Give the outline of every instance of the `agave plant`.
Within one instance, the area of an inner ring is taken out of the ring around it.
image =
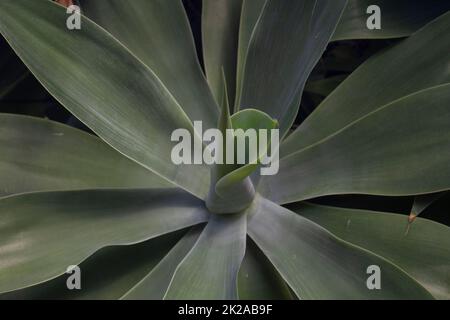
[[[50,94],[97,135],[92,135],[53,121],[17,115],[0,114],[0,292],[3,298],[248,299],[413,299],[450,298],[450,232],[447,226],[417,217],[406,234],[406,215],[316,205],[306,200],[330,195],[359,194],[386,196],[429,195],[450,189],[450,74],[448,54],[450,47],[450,13],[439,15],[422,9],[409,27],[393,26],[371,34],[354,19],[361,2],[340,0],[239,0],[203,1],[203,46],[206,78],[200,68],[187,16],[180,1],[154,0],[108,0],[82,1],[81,30],[67,30],[65,7],[46,0],[5,0],[0,2],[0,33]],[[272,127],[278,121],[282,139],[278,175],[260,176],[256,166],[243,167],[174,164],[170,157],[173,144],[170,139],[173,130],[183,128],[196,135],[192,121],[202,121],[204,128]],[[366,61],[331,93],[295,131],[291,130],[306,81],[331,40],[368,37],[408,37]],[[66,269],[79,264],[82,277],[82,290],[68,290]],[[379,267],[382,288],[368,287],[369,269]]]

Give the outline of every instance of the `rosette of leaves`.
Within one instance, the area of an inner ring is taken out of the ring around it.
[[[450,189],[450,78],[448,64],[450,15],[418,10],[411,26],[407,20],[396,19],[410,28],[388,23],[388,37],[407,37],[394,46],[370,58],[333,91],[294,132],[290,132],[308,76],[338,28],[338,39],[366,37],[358,20],[346,21],[346,1],[280,0],[208,1],[203,2],[203,44],[206,78],[198,62],[189,24],[181,1],[153,0],[108,0],[82,1],[81,30],[66,29],[66,8],[46,0],[6,0],[0,2],[0,32],[36,78],[68,110],[94,132],[96,136],[51,121],[18,115],[0,115],[0,290],[3,298],[188,299],[293,299],[425,299],[450,297],[450,232],[446,226],[418,217],[405,235],[406,215],[313,205],[306,200],[329,195],[356,194],[391,196],[432,194]],[[176,165],[171,162],[171,132],[183,127],[194,135],[193,120],[202,121],[205,128],[274,126],[277,119],[282,138],[278,175],[258,177],[257,165],[250,168],[200,165]],[[80,265],[82,290],[67,290],[67,267]],[[368,266],[380,266],[382,283],[380,290],[368,290]]]

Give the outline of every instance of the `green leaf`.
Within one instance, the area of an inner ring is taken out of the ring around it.
[[[201,202],[190,195],[178,190],[129,190],[125,191],[101,190],[37,193],[0,199],[0,215],[2,223],[0,225],[0,293],[19,289],[46,281],[65,273],[67,266],[78,264],[98,250],[106,246],[131,244],[143,241],[205,221],[208,215]]]
[[[245,254],[246,238],[246,223],[247,219],[246,215],[240,214],[235,215],[211,215],[210,220],[192,249],[179,265],[176,270],[164,299],[214,299],[218,300],[229,299],[237,299],[237,279],[240,266]]]
[[[206,201],[206,206],[211,212],[218,213],[235,213],[246,209],[253,199],[255,191],[251,181],[249,178],[244,178],[237,181],[231,188],[227,188],[225,192],[219,193],[216,187],[217,183],[225,176],[226,176],[236,168],[238,168],[233,164],[215,164],[212,169],[211,173],[210,186],[209,192]],[[225,141],[220,152],[219,158],[226,159],[227,155],[226,144],[227,139],[233,139],[233,136],[228,133],[227,130],[232,128],[232,121],[230,115],[230,110],[225,75],[223,71],[223,89],[221,95],[222,100],[221,107],[221,114],[218,123],[218,127]]]
[[[208,166],[174,165],[170,157],[172,146],[169,142],[173,131],[180,128],[187,128],[195,138],[192,123],[177,102],[153,72],[134,56],[119,42],[103,29],[88,19],[81,17],[81,30],[68,30],[65,26],[67,15],[63,7],[45,0],[31,1],[0,1],[0,31],[27,66],[53,96],[105,141],[116,149],[152,171],[202,199],[207,193],[209,171]]]
[[[181,1],[151,0],[134,0],[130,1],[116,0],[103,0],[97,1],[84,0],[80,2],[83,13],[108,31],[153,71],[183,109],[192,121],[199,120],[203,121],[204,128],[211,128],[215,126],[218,110],[199,64],[191,30],[183,5]]]
[[[244,66],[241,95],[238,100],[238,108],[257,108],[280,121],[280,136],[287,132],[292,124],[298,111],[299,103],[294,103],[294,99],[298,99],[301,92],[310,73],[324,51],[335,29],[341,14],[346,4],[346,0],[327,1],[301,0],[293,2],[273,0],[268,0],[251,38]]]
[[[279,172],[276,176],[266,176],[261,179],[260,192],[278,203],[288,203],[321,196],[339,194],[364,194],[398,196],[436,192],[450,189],[450,167],[448,163],[450,156],[450,148],[448,148],[450,137],[449,125],[450,121],[450,84],[425,90],[382,107],[348,126],[334,135],[300,152],[295,153],[281,160]]]
[[[294,206],[294,211],[322,226],[337,236],[344,240],[367,249],[387,259],[404,270],[422,285],[437,298],[450,300],[450,228],[429,220],[418,218],[407,234],[405,235],[406,217],[402,215],[378,212],[327,207],[309,204],[299,204]]]
[[[447,56],[441,53],[450,51],[450,37],[448,37],[448,25],[450,21],[450,13],[447,13],[429,24],[409,38],[394,47],[374,56],[368,60],[347,78],[302,124],[298,129],[285,140],[280,149],[280,157],[282,158],[299,151],[334,134],[353,122],[379,108],[416,92],[442,84],[450,82],[450,75]]]
[[[25,116],[0,114],[0,196],[37,191],[48,191],[103,188],[136,188],[167,187],[171,186],[166,181],[128,159],[94,136],[73,128],[51,121]]]
[[[241,129],[245,132],[249,129],[255,129],[257,133],[257,142],[258,150],[257,154],[251,155],[249,151],[249,146],[246,142],[246,159],[247,164],[243,165],[235,165],[234,169],[220,179],[215,187],[218,194],[226,194],[237,183],[243,180],[255,171],[261,164],[260,159],[266,155],[270,147],[271,135],[271,130],[278,128],[278,122],[266,114],[256,109],[245,109],[234,114],[231,118],[232,128],[235,130]],[[259,130],[267,130],[267,144],[263,150],[259,150]],[[238,151],[235,147],[235,157]]]
[[[339,40],[358,39],[375,39],[396,38],[409,36],[427,23],[450,10],[450,3],[445,0],[430,1],[428,0],[380,0],[376,1],[368,0],[349,0],[346,8],[335,33],[333,37],[333,41]],[[381,29],[370,30],[367,26],[367,21],[372,14],[368,14],[367,10],[370,5],[376,5],[380,7],[381,13]]]
[[[101,249],[88,258],[79,265],[81,273],[81,290],[69,290],[67,287],[67,280],[71,274],[64,274],[52,280],[30,287],[4,294],[0,294],[0,300],[31,300],[104,299],[118,299],[150,272],[176,243],[185,232],[185,229],[177,232],[172,233],[134,245],[118,246],[112,246]]]
[[[227,131],[228,130],[233,128],[230,111],[231,112],[227,83],[226,77],[224,68],[222,70],[222,89],[219,94],[221,101],[221,112],[218,121],[217,128],[221,133],[225,140],[228,138]],[[222,164],[224,165],[217,165],[213,168],[213,172],[211,175],[211,184],[210,188],[217,183],[218,180],[233,170],[234,165]],[[226,144],[223,143],[221,153],[223,159],[226,159],[227,152],[226,151]]]
[[[236,95],[234,103],[234,110],[236,113],[239,109],[238,100],[242,93],[242,85],[244,70],[248,52],[250,41],[256,25],[262,13],[267,0],[242,0],[242,5],[240,22],[238,46],[237,66],[236,75]]]
[[[245,255],[239,271],[238,285],[239,297],[240,300],[289,300],[293,299],[289,288],[268,259],[254,243],[251,239],[247,238]]]
[[[274,265],[299,298],[304,299],[428,299],[433,298],[428,292],[406,273],[383,258],[344,241],[336,237],[315,223],[269,201],[259,197],[249,212],[248,231],[250,236]],[[381,290],[369,290],[367,286],[368,277],[367,268],[373,265],[379,266],[381,270]]]
[[[227,81],[228,95],[228,100],[234,102],[235,97],[236,77],[237,59],[239,28],[241,11],[243,0],[217,0],[213,1],[203,1],[202,23],[203,53],[206,73],[209,85],[214,94],[217,102],[221,103],[221,93],[223,85],[222,80],[222,67],[224,70]]]
[[[125,294],[121,299],[130,300],[159,300],[163,299],[176,269],[195,244],[201,234],[203,227],[199,226],[197,227],[193,227],[168,253],[151,271],[151,272]]]

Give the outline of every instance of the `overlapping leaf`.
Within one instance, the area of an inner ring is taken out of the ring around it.
[[[70,30],[65,27],[67,16],[63,7],[45,0],[32,1],[19,0],[15,1],[1,1],[0,6],[0,31],[24,62],[50,93],[77,117],[108,143],[116,149],[157,174],[200,197],[206,196],[209,175],[207,166],[176,166],[170,159],[171,146],[170,139],[173,130],[180,128],[187,128],[195,138],[191,121],[172,95],[152,70],[147,67],[119,42],[97,25],[82,16],[82,30]]]
[[[238,43],[240,24],[241,11],[243,0],[218,0],[214,1],[203,1],[202,26],[202,40],[205,69],[208,81],[218,103],[221,103],[221,93],[223,85],[222,78],[222,68],[223,68],[227,82],[228,99],[233,103],[235,98],[236,78]]]
[[[287,285],[268,259],[254,243],[251,239],[247,238],[246,249],[246,253],[240,268],[238,282],[239,299],[244,300],[288,300],[293,299],[291,292]]]
[[[298,111],[300,96],[307,78],[322,54],[335,29],[347,0],[326,1],[304,0],[290,2],[286,1],[268,0],[252,34],[244,64],[240,62],[242,73],[241,89],[237,88],[240,95],[237,100],[237,108],[258,108],[280,122],[281,136],[289,129]],[[241,50],[245,50],[245,46]]]
[[[450,158],[450,133],[449,129],[450,117],[450,85],[441,85],[412,95],[394,102],[371,113],[324,140],[303,150],[280,160],[280,172],[274,176],[265,176],[260,182],[260,192],[278,203],[287,203],[326,195],[339,194],[409,195],[442,191],[450,188],[450,168],[447,163]]]
[[[125,191],[99,190],[40,193],[10,197],[0,200],[0,292],[6,292],[37,284],[63,274],[68,266],[78,264],[99,249],[107,246],[137,243],[148,239],[206,221],[208,215],[201,202],[183,191],[150,189],[151,190],[129,190]]]
[[[194,246],[177,268],[164,298],[169,299],[237,299],[238,295],[237,285],[239,268],[244,257],[246,244],[247,216],[242,214],[235,215],[213,215]]]
[[[188,20],[181,1],[151,0],[134,0],[130,1],[116,0],[83,0],[79,2],[83,13],[111,33],[154,72],[192,121],[202,120],[205,128],[215,127],[218,110],[198,62],[194,43]]]
[[[1,114],[0,119],[0,197],[13,194],[37,191],[88,189],[99,188],[137,188],[166,187],[171,186],[166,181],[123,156],[98,138],[76,129],[51,121],[24,116]]]
[[[151,271],[150,273],[123,295],[122,299],[131,300],[160,300],[164,298],[164,296],[168,289],[177,267],[183,260],[195,244],[202,232],[202,225],[191,229],[167,254]]]
[[[419,91],[450,82],[450,72],[448,68],[448,59],[446,55],[441,53],[450,51],[450,37],[448,37],[448,27],[450,19],[450,13],[446,13],[401,43],[369,59],[347,78],[302,124],[298,129],[285,140],[280,151],[282,157],[299,151],[337,132],[358,119],[383,106]]]
[[[52,280],[33,286],[0,295],[0,300],[37,300],[84,299],[119,299],[129,290],[145,277],[160,261],[169,250],[176,244],[178,239],[185,233],[185,229],[180,231],[175,232],[134,245],[108,247],[101,249],[88,258],[79,265],[81,280],[81,290],[69,290],[66,283],[73,274],[64,274]]]
[[[433,298],[423,287],[402,270],[381,257],[350,244],[336,237],[318,225],[294,213],[267,200],[259,198],[249,211],[250,216],[248,224],[249,235],[266,255],[300,299],[428,299]],[[373,265],[381,267],[383,280],[381,290],[369,290],[367,286],[367,268]]]
[[[367,249],[385,258],[399,266],[420,283],[437,298],[449,299],[450,295],[450,231],[448,227],[425,219],[418,218],[405,235],[406,217],[402,215],[358,210],[345,209],[305,204],[293,206],[294,211],[324,227],[340,238],[349,242]]]

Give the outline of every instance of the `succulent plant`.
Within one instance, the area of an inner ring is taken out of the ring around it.
[[[406,234],[407,215],[319,205],[307,200],[332,195],[357,194],[387,196],[417,196],[421,209],[439,193],[450,189],[450,73],[448,55],[450,47],[450,14],[445,3],[437,11],[419,11],[419,17],[370,34],[354,16],[363,1],[327,0],[224,0],[203,2],[203,47],[205,74],[199,63],[189,23],[181,1],[153,0],[81,0],[81,29],[66,29],[67,12],[63,6],[46,0],[4,0],[0,2],[0,31],[19,57],[50,94],[96,134],[90,134],[50,120],[0,113],[0,298],[207,299],[450,299],[450,234],[449,227],[415,215]],[[279,128],[281,139],[278,174],[261,176],[257,166],[173,164],[171,134],[180,127],[197,136],[193,121],[202,121],[204,128]],[[307,80],[331,40],[371,37],[406,37],[394,45],[370,58],[338,86],[297,129],[291,130]],[[79,264],[82,277],[82,290],[68,290],[66,269]],[[368,282],[374,267],[380,271],[381,288],[371,288]]]

